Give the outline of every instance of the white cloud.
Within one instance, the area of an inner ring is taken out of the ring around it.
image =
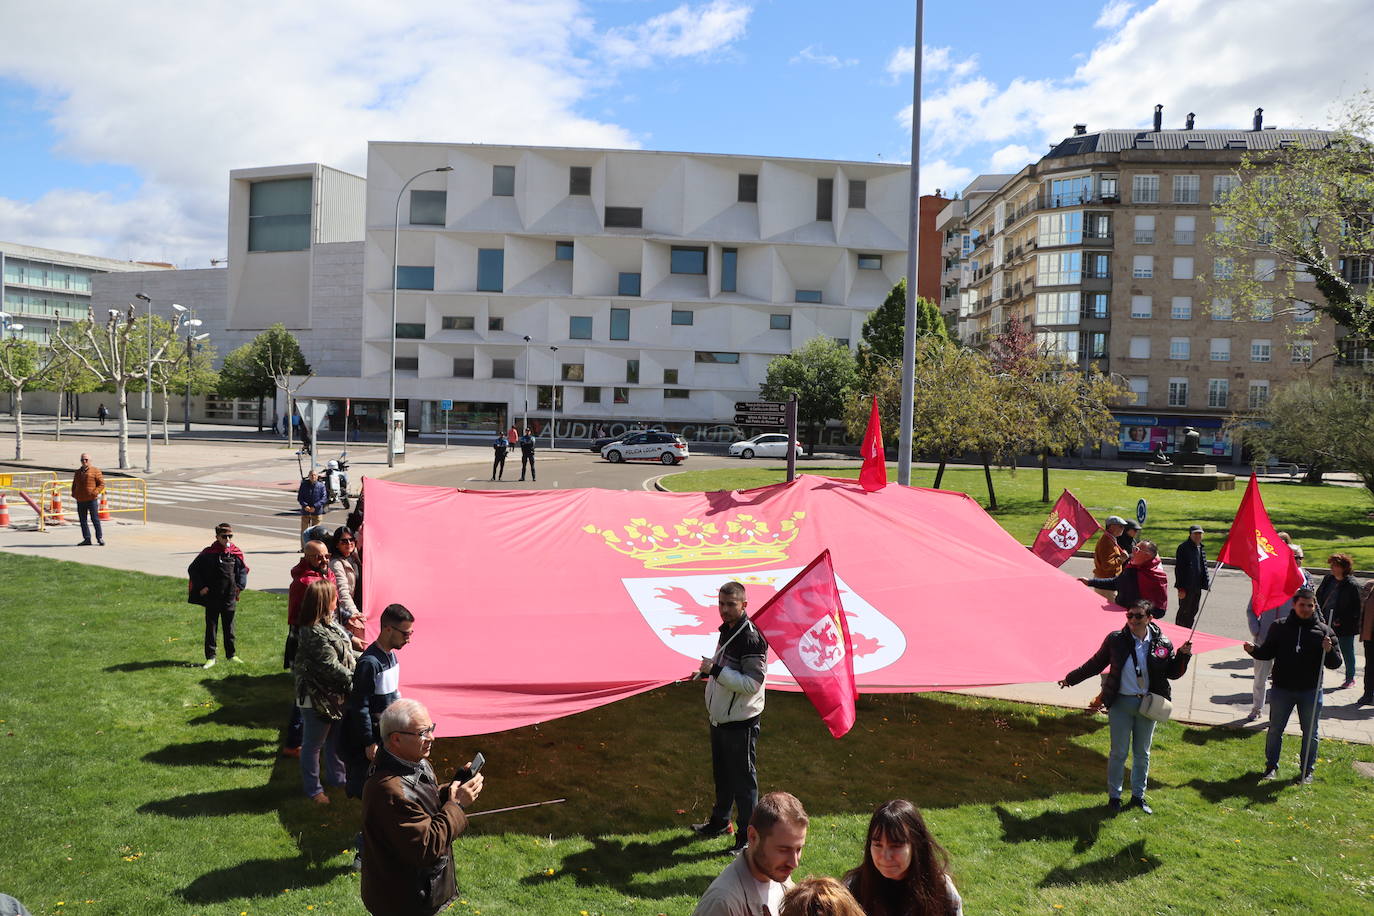
[[[1103,8],[1098,18],[1094,24],[1096,28],[1109,29],[1115,29],[1125,21],[1131,12],[1134,6],[1133,0],[1111,0]]]
[[[934,47],[926,45],[923,49],[923,78],[942,75],[957,79],[964,78],[976,71],[978,64],[977,54],[961,59],[956,59],[951,48],[946,46]],[[885,66],[886,82],[892,84],[910,76],[914,69],[914,45],[912,46],[900,46],[892,52]]]
[[[931,194],[940,189],[947,198],[957,191],[961,191],[976,174],[972,169],[951,163],[943,159],[922,163],[918,182],[921,194]]]
[[[990,171],[994,173],[1015,173],[1035,159],[1039,158],[1038,154],[1033,154],[1029,148],[1019,144],[1010,144],[995,151],[990,158],[989,165]]]
[[[648,66],[661,59],[708,56],[727,47],[744,36],[752,9],[749,5],[733,0],[712,0],[707,4],[695,7],[686,4],[634,26],[611,29],[603,38],[602,47],[609,60],[621,66]]]
[[[838,69],[855,66],[859,63],[858,59],[851,58],[843,59],[831,54],[825,54],[817,50],[815,45],[810,45],[800,51],[790,59],[789,63],[815,64],[831,69]]]

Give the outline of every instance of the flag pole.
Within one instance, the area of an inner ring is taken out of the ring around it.
[[[1225,564],[1218,560],[1215,565],[1208,579],[1208,586],[1197,611],[1194,616],[1193,624],[1186,641],[1191,642],[1195,633],[1204,608],[1209,597],[1217,575]],[[1188,708],[1188,718],[1192,717],[1197,674],[1197,667],[1194,659],[1190,663],[1192,667],[1192,674],[1190,678],[1190,684]]]

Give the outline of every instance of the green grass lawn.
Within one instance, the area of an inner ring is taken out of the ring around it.
[[[199,608],[185,604],[182,581],[0,553],[0,619],[5,649],[0,674],[0,822],[6,826],[0,885],[38,914],[249,914],[362,913],[348,848],[360,810],[335,790],[328,810],[302,798],[296,761],[276,756],[290,691],[280,663],[284,599],[250,592],[240,609],[240,646],[249,664],[201,671]],[[1353,760],[1374,761],[1374,748],[1325,741],[1315,786],[1257,782],[1263,737],[1246,731],[1165,725],[1155,741],[1151,796],[1158,814],[1104,817],[1105,720],[1059,709],[941,694],[864,696],[854,732],[832,741],[805,700],[781,693],[770,695],[759,755],[762,787],[797,793],[814,817],[801,873],[838,874],[858,861],[868,812],[882,800],[904,795],[922,806],[951,856],[969,913],[1352,913],[1374,909],[1374,785],[1352,771]],[[698,841],[686,828],[710,806],[709,758],[699,685],[663,689],[569,719],[481,738],[439,740],[435,755],[441,772],[479,748],[489,758],[483,808],[567,796],[568,804],[479,820],[455,845],[463,914],[683,914],[725,863],[722,840]],[[1283,762],[1291,773],[1297,744],[1290,738]]]
[[[1125,472],[1051,469],[1051,504],[1041,502],[1041,476],[1038,468],[993,469],[994,488],[1000,508],[990,514],[1021,543],[1031,544],[1063,489],[1070,489],[1101,523],[1112,513],[1134,519],[1137,500],[1146,498],[1149,510],[1144,536],[1158,539],[1163,555],[1170,557],[1193,523],[1206,527],[1210,555],[1214,558],[1225,537],[1243,494],[1245,482],[1240,480],[1235,491],[1199,493],[1125,486]],[[1261,489],[1269,515],[1278,530],[1287,531],[1305,549],[1307,566],[1322,567],[1331,552],[1344,551],[1354,558],[1357,569],[1374,569],[1374,525],[1369,516],[1374,506],[1364,488],[1282,482],[1261,482]],[[688,471],[663,478],[662,486],[676,492],[745,489],[784,481],[785,471],[741,463],[738,469]],[[940,488],[968,493],[986,508],[989,502],[982,468],[947,468]],[[798,472],[825,476],[857,478],[858,466],[813,466],[803,461]],[[912,485],[930,487],[936,474],[933,468],[912,468]],[[895,480],[895,468],[889,468],[889,480]]]

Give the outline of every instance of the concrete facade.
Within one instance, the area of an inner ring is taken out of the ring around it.
[[[169,272],[171,265],[125,261],[0,241],[0,309],[10,317],[4,320],[8,335],[45,343],[63,324],[86,319],[92,304],[93,289],[98,277],[125,272],[136,272],[152,274]],[[10,323],[24,327],[11,328]]]

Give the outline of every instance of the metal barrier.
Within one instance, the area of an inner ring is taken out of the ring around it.
[[[105,478],[106,511],[110,513],[135,513],[141,516],[143,523],[147,523],[147,482],[138,478]],[[53,480],[44,484],[40,492],[39,504],[42,508],[39,524],[40,530],[44,530],[48,524],[74,523],[78,521],[76,505],[71,496],[71,480]],[[62,521],[57,521],[58,514],[52,510],[54,496],[60,496],[64,502],[61,511]]]
[[[42,512],[39,507],[45,504],[40,501],[43,487],[47,484],[56,482],[58,478],[56,471],[18,471],[0,473],[0,494],[4,494],[10,513],[20,511],[22,506],[26,505],[36,513],[36,520],[40,531],[43,526]]]

